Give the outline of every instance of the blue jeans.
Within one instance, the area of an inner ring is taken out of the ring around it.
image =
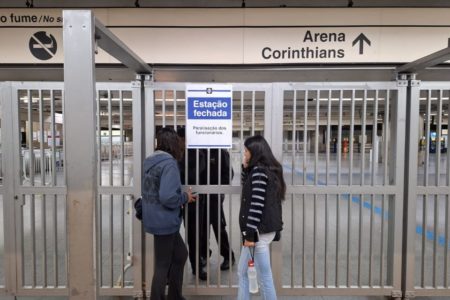
[[[269,234],[270,238],[266,240],[261,234],[260,241],[256,243],[254,260],[261,297],[261,299],[268,300],[276,300],[277,298],[272,276],[270,261],[270,255],[269,246],[275,235]],[[247,276],[248,262],[251,258],[250,249],[249,247],[242,247],[238,268],[238,277],[239,281],[238,294],[237,300],[249,300],[250,298],[248,277]]]

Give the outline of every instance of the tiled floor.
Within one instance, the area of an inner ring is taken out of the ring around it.
[[[355,297],[333,296],[306,296],[304,297],[279,297],[278,300],[383,300],[387,298],[381,297]],[[211,296],[187,296],[185,300],[236,300],[236,297],[228,296],[229,297]],[[64,297],[18,297],[13,300],[64,300],[69,299]],[[446,300],[450,299],[450,295],[449,297],[418,297],[414,300]],[[129,297],[102,297],[98,300],[133,300],[133,298]],[[0,300],[12,300],[11,298],[1,297],[0,295]],[[260,297],[254,297],[253,300],[260,300]]]
[[[290,285],[292,279],[295,285],[301,284],[302,245],[301,240],[306,239],[305,258],[306,274],[310,274],[313,259],[317,260],[316,273],[318,284],[322,283],[326,271],[329,284],[333,285],[336,275],[336,264],[339,264],[339,284],[344,284],[347,276],[346,267],[350,267],[350,283],[356,282],[358,268],[357,263],[358,259],[354,245],[358,242],[359,211],[362,205],[362,216],[363,238],[367,239],[370,228],[370,218],[374,219],[374,235],[373,245],[379,245],[380,237],[381,216],[385,216],[385,230],[389,230],[389,222],[392,206],[388,206],[389,201],[385,202],[384,212],[380,210],[382,203],[380,199],[375,198],[355,196],[343,197],[337,201],[336,197],[326,199],[319,195],[316,200],[311,197],[305,197],[307,204],[302,207],[303,199],[299,196],[287,200],[283,206],[285,223],[285,229],[283,233],[283,254],[282,279],[283,285]],[[239,207],[239,194],[228,197],[224,203],[226,214],[228,232],[232,234],[231,240],[234,252],[239,256],[239,232],[238,223],[236,218]],[[223,284],[237,285],[237,279],[235,267],[229,278],[228,272],[220,272],[218,268],[222,258],[217,255],[217,244],[212,236],[210,248],[214,251],[210,261],[210,279],[212,284],[217,281],[219,272]],[[295,299],[306,300],[378,300],[384,297],[301,297],[280,297],[279,300],[291,300]],[[427,233],[425,244],[426,255],[425,264],[425,275],[430,278],[432,267],[431,257],[434,241],[429,238],[433,235]],[[362,282],[366,283],[368,279],[368,258],[370,258],[368,240],[362,246]],[[374,274],[373,279],[375,283],[382,279],[378,277],[381,261],[378,247],[373,253]],[[120,213],[121,200],[114,202],[113,208],[109,206],[110,198],[105,198],[105,204],[103,214],[106,221],[109,216],[110,210],[114,209],[114,213]],[[231,300],[236,297],[188,296],[187,299]],[[185,284],[190,285],[194,284],[195,280],[190,271],[188,262],[185,274]],[[313,170],[313,159],[307,159],[306,179],[311,184],[311,170]],[[427,230],[433,232],[432,206],[429,205]],[[55,300],[66,299],[55,297],[42,297],[26,298],[20,297],[16,300],[42,300],[46,299]],[[300,160],[295,170],[295,176],[298,180],[303,178],[303,170]],[[235,154],[232,159],[235,175],[239,169],[239,155]],[[292,168],[289,169],[289,156],[284,163],[287,179],[291,176]],[[438,262],[442,259],[445,247],[437,243],[438,255]],[[348,232],[350,233],[351,256],[346,258]],[[312,232],[317,231],[315,253],[312,249]],[[328,252],[329,265],[326,269],[323,263],[325,248]],[[306,216],[305,239],[302,235],[302,216]],[[109,174],[108,169],[104,167],[102,181],[108,181]],[[450,299],[450,297],[435,297],[425,298],[421,297],[417,299],[423,300],[427,299],[434,300]],[[104,245],[108,245],[107,234],[109,227],[104,226]],[[377,182],[383,172],[381,166],[375,173]],[[328,243],[324,245],[325,227],[328,226]],[[342,160],[342,170],[348,170],[348,161]],[[336,230],[338,212],[341,219],[340,230]],[[416,249],[422,249],[422,241],[418,237],[416,245]],[[419,210],[417,222],[418,226],[423,225],[420,218],[422,214]],[[314,213],[318,216],[315,227],[311,217]],[[444,219],[441,215],[438,226],[442,229]],[[438,263],[438,275],[442,273],[442,264]],[[324,213],[324,203],[328,201],[327,214]],[[233,184],[238,184],[239,176],[235,176]],[[339,258],[336,258],[336,244],[339,248]],[[388,264],[385,258],[383,267],[385,272]],[[420,267],[420,255],[416,259],[416,264]],[[387,248],[387,232],[383,237]],[[107,271],[109,267],[105,258],[104,266]],[[421,274],[418,267],[415,281]],[[105,246],[105,257],[107,257],[109,248]],[[310,284],[310,275],[306,280],[306,285]],[[103,300],[114,300],[120,298],[103,298]],[[418,210],[422,207],[421,201],[418,201]],[[336,236],[339,231],[340,242],[336,240]],[[114,269],[121,264],[114,262]],[[0,280],[3,275],[0,265]],[[127,170],[127,176],[131,175],[131,170]],[[367,156],[366,166],[370,166]],[[315,200],[317,207],[311,205]],[[117,174],[112,173],[116,181]],[[437,280],[441,280],[443,276],[439,276]],[[348,224],[352,225],[349,232]],[[438,205],[444,205],[441,200]],[[183,225],[181,231],[184,236]],[[291,265],[295,266],[292,272]],[[0,257],[2,250],[0,244]],[[374,201],[372,206],[369,201]],[[204,281],[199,283],[204,286]],[[354,167],[355,172],[359,169]],[[329,221],[327,226],[325,220]],[[11,298],[0,298],[2,300]],[[130,218],[130,214],[125,217]],[[319,170],[325,167],[321,166]]]

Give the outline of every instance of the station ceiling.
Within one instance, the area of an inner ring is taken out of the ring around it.
[[[127,7],[159,7],[184,8],[188,7],[199,8],[215,8],[222,7],[227,8],[254,7],[267,7],[271,8],[278,7],[425,7],[450,7],[450,1],[446,0],[200,0],[196,1],[192,0],[98,0],[94,1],[90,0],[2,0],[0,3],[0,8],[22,8],[32,6],[36,8],[48,8],[63,7],[67,8],[71,7],[76,8]]]

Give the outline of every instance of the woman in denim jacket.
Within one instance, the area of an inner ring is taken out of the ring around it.
[[[181,221],[181,209],[184,204],[196,201],[189,188],[188,193],[183,193],[181,189],[180,173],[178,167],[177,161],[182,155],[177,134],[172,128],[162,128],[157,134],[157,146],[154,153],[145,159],[143,168],[144,173],[142,193],[142,220],[145,231],[154,235],[154,249],[155,261],[154,272],[151,289],[151,300],[165,300],[165,287],[168,282],[168,299],[182,300],[183,271],[187,256],[187,250],[179,232]]]

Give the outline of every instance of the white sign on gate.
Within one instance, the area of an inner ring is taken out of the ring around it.
[[[232,148],[232,86],[224,84],[188,84],[186,87],[186,140],[187,148]]]

